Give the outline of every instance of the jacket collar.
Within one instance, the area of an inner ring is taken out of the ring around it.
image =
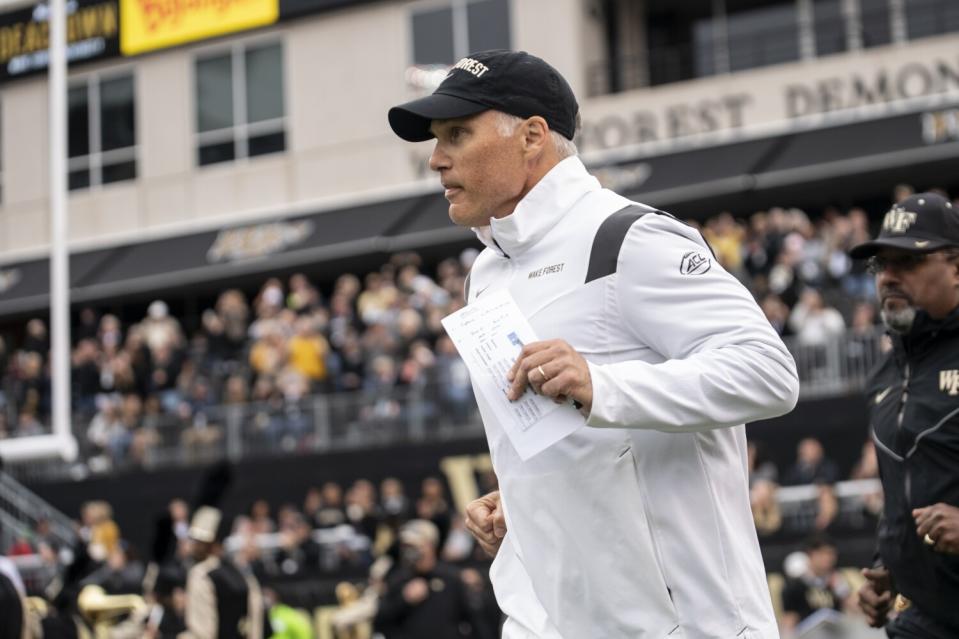
[[[935,339],[941,333],[952,333],[959,332],[959,306],[941,320],[932,319],[925,311],[918,311],[912,326],[908,334],[899,336],[893,333],[893,343],[899,348],[903,348],[907,351],[911,352],[915,350],[924,348],[930,341]]]
[[[551,169],[523,198],[512,213],[502,218],[492,218],[490,225],[472,229],[483,243],[501,255],[509,257],[521,254],[542,239],[578,201],[587,193],[601,188],[598,180],[588,173],[581,160],[575,156],[564,159]]]

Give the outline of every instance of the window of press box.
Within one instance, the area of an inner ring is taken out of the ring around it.
[[[909,39],[916,39],[944,34],[959,31],[959,3],[955,0],[909,0],[905,5],[907,30]]]
[[[729,71],[734,72],[747,69],[783,63],[799,59],[799,22],[796,2],[761,3],[760,7],[757,3],[740,0],[727,0],[726,5],[727,14],[725,23],[729,60]]]
[[[494,49],[510,49],[509,0],[452,0],[439,6],[433,5],[412,12],[413,60],[414,65],[450,65],[466,53]]]
[[[201,166],[284,151],[286,147],[286,127],[283,70],[283,50],[279,43],[263,44],[237,44],[228,51],[198,58],[195,65],[196,97],[197,163]]]
[[[862,47],[867,48],[887,45],[892,42],[892,17],[890,7],[891,0],[859,0],[859,8],[861,29]]]
[[[812,5],[813,15],[813,32],[815,39],[815,52],[817,56],[825,56],[846,51],[848,47],[845,17],[843,11],[843,4],[845,0],[815,0]]]
[[[134,82],[131,74],[104,77],[91,76],[70,85],[68,92],[68,186],[72,191],[137,178],[135,109],[134,104]]]

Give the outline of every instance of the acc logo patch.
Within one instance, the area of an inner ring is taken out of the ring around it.
[[[696,252],[692,251],[684,254],[681,260],[680,269],[681,274],[686,275],[696,275],[703,274],[709,271],[711,267],[711,258],[701,252]]]

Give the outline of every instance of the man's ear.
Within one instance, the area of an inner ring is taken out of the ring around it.
[[[524,152],[529,158],[540,154],[546,146],[549,140],[549,128],[544,118],[540,116],[532,116],[525,121],[522,126],[524,134]]]

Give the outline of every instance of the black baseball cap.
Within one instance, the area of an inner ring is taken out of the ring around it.
[[[853,258],[859,259],[871,257],[883,248],[894,248],[911,252],[926,253],[952,246],[959,246],[959,212],[948,199],[936,193],[926,192],[909,196],[891,208],[885,215],[880,233],[876,239],[862,243],[851,249],[850,254]]]
[[[491,50],[471,54],[457,62],[433,94],[390,108],[388,115],[390,126],[399,137],[412,142],[424,141],[435,137],[429,130],[432,120],[466,117],[492,108],[524,119],[534,116],[543,116],[551,129],[572,140],[575,134],[578,105],[571,88],[557,70],[543,60],[524,51]]]

